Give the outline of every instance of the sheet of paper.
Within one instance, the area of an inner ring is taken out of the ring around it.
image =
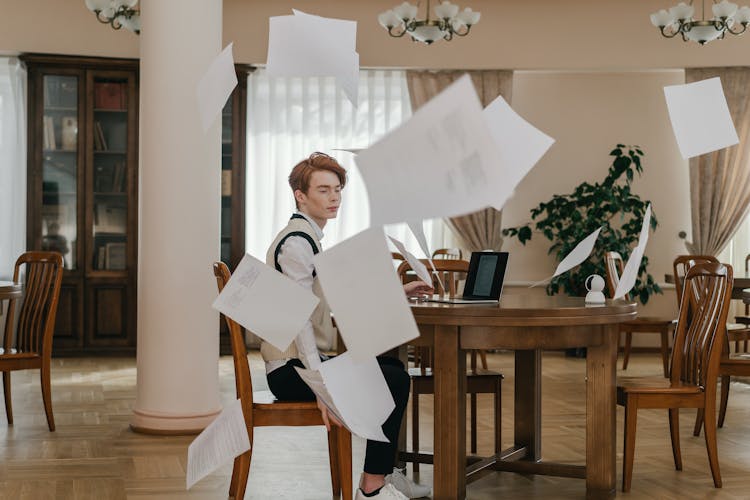
[[[375,358],[371,357],[360,361],[355,361],[348,352],[322,363],[317,373],[308,370],[296,369],[316,394],[320,391],[320,398],[334,413],[351,432],[363,438],[385,442],[389,441],[382,431],[382,425],[394,409],[395,404],[383,375]]]
[[[431,258],[431,252],[427,242],[426,236],[424,230],[423,221],[420,220],[416,221],[407,221],[407,225],[417,241],[420,247],[426,258]]]
[[[193,485],[206,476],[251,448],[240,401],[237,399],[225,407],[217,418],[197,436],[189,446],[186,481],[186,486],[189,490]]]
[[[351,356],[356,360],[363,360],[380,354],[420,335],[402,286],[393,270],[393,263],[382,228],[372,228],[361,232],[314,257],[315,266],[322,289],[335,317],[341,335]]]
[[[622,298],[632,290],[638,277],[640,265],[643,257],[648,240],[651,216],[651,205],[649,204],[645,212],[639,237],[639,241],[629,257],[617,286],[614,297],[615,299]]]
[[[246,254],[234,272],[231,278],[212,305],[216,309],[247,329],[283,351],[287,348],[303,327],[320,300],[311,291],[304,288],[286,276],[250,255]]]
[[[530,288],[536,286],[545,282],[577,266],[585,261],[591,253],[601,230],[601,228],[599,228],[579,242],[573,250],[568,255],[564,257],[558,265],[554,273],[551,277],[532,284]]]
[[[232,53],[233,43],[230,43],[213,61],[205,74],[197,83],[196,92],[201,121],[204,132],[208,130],[221,111],[238,82],[234,66],[234,62]]]
[[[675,137],[682,156],[686,159],[711,152],[737,144],[739,140],[728,107],[723,91],[720,79],[716,77],[705,80],[687,84],[664,87],[666,101]]]
[[[408,252],[402,242],[394,238],[389,236],[391,241],[405,258],[419,279],[430,285],[432,284],[432,278],[430,273],[424,264],[412,254]]]
[[[514,189],[556,141],[537,129],[518,115],[502,97],[498,96],[491,104],[484,109],[483,114],[499,152],[497,159],[497,168],[502,170],[507,184]],[[502,206],[493,203],[494,208],[501,210]]]
[[[406,122],[357,155],[355,159],[366,185],[370,204],[371,226],[467,214],[491,205],[502,205],[512,192],[512,188],[507,185],[502,171],[496,168],[498,152],[482,113],[481,106],[469,76],[465,75],[423,106]]]
[[[267,63],[268,76],[334,76],[342,90],[356,107],[357,101],[359,70],[359,57],[356,51],[356,35],[357,25],[356,21],[325,18],[294,10],[294,15],[271,17],[269,21],[269,37]]]

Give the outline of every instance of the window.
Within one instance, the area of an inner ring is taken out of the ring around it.
[[[312,152],[319,151],[335,156],[348,172],[348,181],[343,193],[343,202],[337,218],[326,225],[324,245],[328,248],[368,227],[369,213],[366,189],[356,167],[353,154],[335,149],[365,148],[410,117],[411,109],[405,72],[388,70],[361,70],[359,86],[359,106],[355,109],[337,87],[333,77],[269,78],[263,69],[249,74],[248,83],[246,224],[246,251],[264,261],[267,249],[275,236],[286,224],[296,207],[287,180],[292,167]],[[425,232],[432,249],[456,246],[452,235],[441,219],[425,223]],[[405,225],[400,224],[386,227],[387,233],[403,241],[414,254],[421,255],[418,245]]]

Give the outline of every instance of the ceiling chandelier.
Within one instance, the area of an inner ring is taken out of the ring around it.
[[[681,33],[683,41],[694,41],[702,45],[714,40],[723,38],[727,32],[734,35],[739,35],[745,32],[750,21],[750,7],[746,6],[739,8],[737,4],[724,0],[718,3],[714,0],[712,6],[713,17],[706,20],[705,0],[702,0],[702,13],[700,21],[694,18],[694,11],[693,0],[689,4],[681,3],[666,10],[661,10],[650,15],[651,23],[660,29],[662,35],[667,38],[672,38]]]
[[[139,0],[85,0],[86,7],[95,14],[98,21],[105,24],[110,24],[113,29],[117,30],[123,27],[139,35],[141,29],[140,12],[135,6]]]
[[[480,19],[480,13],[468,8],[460,12],[458,6],[447,1],[441,3],[434,8],[435,19],[430,19],[430,0],[426,1],[426,15],[424,20],[417,20],[418,7],[406,1],[398,6],[382,13],[378,17],[378,21],[388,32],[393,37],[401,37],[408,33],[414,41],[422,42],[428,45],[441,39],[448,41],[452,40],[453,36],[466,36],[470,30]]]

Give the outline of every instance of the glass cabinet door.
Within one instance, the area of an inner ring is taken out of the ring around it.
[[[231,266],[232,232],[232,184],[233,160],[233,99],[231,96],[222,110],[222,147],[221,172],[221,260],[229,266]]]
[[[93,140],[92,190],[93,243],[91,249],[91,268],[95,271],[122,271],[127,269],[127,224],[128,202],[127,194],[128,148],[128,78],[93,76],[93,119],[91,123]]]
[[[77,76],[57,75],[43,75],[42,163],[41,246],[43,250],[57,251],[63,255],[65,269],[74,270],[78,268],[76,247],[77,243],[77,210],[78,194],[77,190],[78,168],[78,92],[79,82]]]

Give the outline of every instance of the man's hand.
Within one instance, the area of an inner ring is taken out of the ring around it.
[[[322,419],[327,430],[330,432],[331,428],[331,424],[341,427],[344,425],[341,422],[333,413],[329,411],[328,407],[319,399],[317,399],[317,405],[321,413]]]
[[[412,281],[403,285],[404,291],[408,297],[409,296],[430,295],[434,293],[434,288],[423,281],[417,280],[416,281]]]

